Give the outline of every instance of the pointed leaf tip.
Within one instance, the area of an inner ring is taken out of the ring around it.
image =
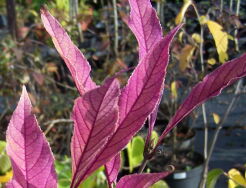
[[[205,75],[204,79],[193,87],[190,93],[176,112],[175,114],[162,134],[159,140],[159,144],[163,138],[168,134],[170,130],[174,127],[183,119],[195,108],[199,105],[212,97],[219,95],[223,89],[235,82],[237,80],[245,76],[246,76],[246,53],[243,54],[243,55],[238,58],[236,58],[222,65],[206,76]]]
[[[40,9],[41,13],[41,18],[44,26],[47,31],[51,37],[56,48],[58,52],[65,62],[70,72],[78,90],[79,90],[80,94],[82,95],[87,91],[96,87],[96,85],[92,80],[90,76],[91,68],[88,62],[84,56],[81,52],[73,43],[66,32],[62,27],[58,21],[52,16],[46,8],[43,7]]]
[[[155,10],[152,6],[150,1],[148,0],[129,0],[129,2],[131,9],[130,16],[128,21],[128,25],[134,34],[138,42],[139,48],[139,58],[141,61],[143,57],[153,48],[156,43],[160,41],[163,37],[162,34],[162,30],[159,19],[158,20],[157,14]]]
[[[32,113],[32,109],[31,102],[28,96],[25,86],[23,86],[22,93],[20,100],[11,118],[6,134],[7,145],[6,147],[7,153],[10,157],[13,171],[13,176],[12,180],[8,183],[6,187],[10,188],[15,187],[22,187],[26,188],[28,187],[35,186],[33,187],[53,188],[57,187],[57,180],[55,171],[54,166],[54,159],[48,143],[45,138],[39,126],[35,117]]]

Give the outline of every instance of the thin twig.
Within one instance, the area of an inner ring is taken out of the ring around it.
[[[236,51],[239,52],[239,49],[237,36],[238,32],[238,28],[236,28],[234,32],[234,36],[235,46]],[[240,0],[237,0],[236,14],[237,18],[239,16],[240,4]]]
[[[118,24],[119,26],[118,21],[118,16],[117,7],[116,0],[113,0],[114,17],[114,30],[115,34],[114,47],[114,51],[117,58],[118,54],[118,50],[119,38]]]
[[[52,120],[44,123],[44,125],[49,125],[47,129],[45,130],[44,134],[47,135],[51,129],[52,129],[55,124],[60,123],[72,123],[74,122],[70,119],[55,119],[57,120]]]
[[[140,167],[138,172],[139,174],[142,173],[148,162],[148,161],[145,157]]]
[[[219,124],[216,128],[214,135],[212,139],[210,148],[209,149],[207,159],[205,161],[204,165],[203,176],[200,183],[200,188],[205,188],[206,180],[207,179],[208,165],[212,155],[216,142],[218,138],[219,133],[222,128],[223,125],[227,119],[230,112],[231,112],[233,105],[234,105],[240,91],[240,87],[241,87],[242,80],[239,80],[239,82],[237,84],[235,92],[233,98],[230,103],[224,115],[223,114],[223,118]]]

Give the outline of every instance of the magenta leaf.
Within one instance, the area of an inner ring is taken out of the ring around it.
[[[147,174],[149,173],[143,174],[138,174],[128,175],[121,178],[116,187],[117,188],[147,188],[161,179],[169,175],[172,172],[164,172],[160,173],[153,173]]]
[[[41,17],[45,28],[52,38],[54,44],[61,57],[62,57],[72,75],[74,81],[81,95],[82,95],[87,91],[96,87],[96,85],[92,80],[90,76],[91,67],[90,66],[88,62],[84,56],[80,51],[73,43],[66,32],[55,18],[44,8],[42,8],[41,11]]]
[[[119,82],[115,79],[108,79],[104,85],[95,89],[86,92],[83,96],[78,98],[75,102],[73,113],[72,117],[74,121],[74,134],[72,138],[71,146],[72,160],[72,166],[73,176],[72,183],[71,187],[78,187],[82,180],[88,176],[87,169],[92,163],[98,153],[102,151],[109,138],[115,131],[118,119],[118,109],[119,87]]]
[[[25,87],[23,89],[21,97],[17,107],[13,114],[8,127],[6,135],[7,135],[7,146],[6,148],[11,160],[13,172],[13,178],[7,185],[8,188],[25,188],[32,187],[49,188],[53,188],[57,187],[57,179],[54,167],[54,159],[50,148],[48,143],[45,138],[39,126],[35,117],[32,113],[32,106]]]
[[[159,142],[169,133],[172,128],[176,125],[184,118],[196,107],[199,105],[212,97],[219,95],[223,89],[233,83],[240,78],[246,76],[246,53],[240,57],[232,60],[222,65],[216,69],[216,70],[204,77],[203,81],[199,82],[192,90],[181,106],[179,108],[160,137]]]
[[[118,154],[109,161],[105,166],[105,170],[107,178],[108,184],[111,185],[112,183],[116,182],[117,177],[120,169],[121,161],[121,157],[119,152]]]
[[[144,58],[139,64],[134,71],[128,82],[127,86],[124,88],[120,97],[119,104],[120,113],[119,122],[116,132],[112,135],[107,143],[103,148],[97,155],[91,166],[88,168],[88,172],[85,174],[89,174],[101,166],[106,163],[113,157],[122,149],[125,147],[130,140],[143,125],[144,122],[148,116],[154,109],[159,98],[160,91],[163,84],[169,57],[169,47],[172,39],[181,26],[178,26],[169,33],[165,38],[155,45],[155,47]]]
[[[128,21],[128,25],[137,38],[139,46],[139,56],[140,60],[153,48],[155,44],[159,42],[163,37],[162,36],[162,31],[159,19],[158,18],[155,10],[151,5],[150,1],[148,0],[129,0],[129,2],[131,9],[130,16]]]

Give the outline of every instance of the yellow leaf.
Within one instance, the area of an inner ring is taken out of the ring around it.
[[[241,174],[238,170],[234,169],[231,169],[228,173],[228,174],[231,179],[229,179],[228,183],[228,187],[231,188],[235,188],[240,184],[241,185],[242,185],[246,186],[246,180]],[[237,184],[238,182],[239,184]]]
[[[218,114],[214,113],[213,114],[213,118],[215,123],[218,124],[219,124],[220,120],[220,116]]]
[[[203,24],[207,24],[208,20],[206,16],[200,16],[199,19],[200,24],[205,25]]]
[[[8,172],[4,175],[2,176],[0,176],[0,183],[6,183],[7,182],[12,178],[13,174],[12,170]]]
[[[231,40],[235,40],[233,36],[229,34],[228,35],[228,39]]]
[[[182,41],[182,40],[184,32],[182,31],[180,32],[179,33],[178,38],[181,43]]]
[[[177,86],[176,81],[173,81],[171,84],[171,94],[173,99],[177,99],[177,94],[178,96],[177,91]]]
[[[46,66],[47,71],[53,73],[57,73],[58,69],[56,65],[57,64],[51,63],[47,63]]]
[[[179,67],[182,72],[183,71],[188,67],[190,61],[191,61],[195,48],[194,46],[187,44],[181,51],[180,55],[179,56],[179,62],[180,60]]]
[[[197,43],[201,43],[201,36],[199,34],[195,33],[193,34],[192,35],[192,39]]]
[[[209,20],[207,23],[209,29],[215,41],[216,48],[219,56],[219,60],[222,64],[223,63],[228,59],[227,48],[228,50],[228,35],[225,31],[224,33],[222,26],[217,23],[213,21]]]
[[[188,8],[192,3],[192,1],[190,0],[184,0],[184,3],[180,11],[176,17],[175,20],[175,22],[177,25],[181,23],[183,19],[184,15]]]
[[[213,58],[211,58],[207,60],[207,63],[211,65],[214,65],[216,62],[217,61]]]

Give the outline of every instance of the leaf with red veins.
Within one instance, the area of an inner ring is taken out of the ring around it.
[[[54,159],[51,150],[47,141],[39,126],[35,117],[32,113],[32,106],[25,87],[23,87],[22,95],[18,104],[11,118],[6,134],[7,145],[6,147],[7,153],[10,157],[13,171],[13,177],[11,181],[5,186],[8,188],[27,188],[31,187],[48,188],[57,188],[57,179],[54,167]]]
[[[116,182],[117,177],[120,169],[121,161],[121,157],[119,152],[115,157],[110,160],[105,166],[105,168],[108,184],[110,185],[115,182]]]
[[[102,86],[87,92],[81,97],[76,100],[74,105],[72,117],[74,121],[74,134],[72,138],[71,146],[72,160],[72,170],[73,174],[72,183],[71,187],[76,187],[80,184],[83,179],[89,175],[86,170],[93,162],[98,153],[102,151],[109,138],[115,131],[117,123],[119,117],[118,110],[119,84],[116,79],[109,79]]]
[[[178,26],[169,33],[165,38],[155,45],[152,51],[145,56],[141,63],[137,66],[129,80],[128,84],[126,86],[122,91],[119,101],[119,110],[120,112],[119,123],[115,132],[110,138],[107,143],[101,151],[96,156],[92,165],[88,167],[86,174],[90,174],[98,168],[106,163],[120,151],[124,148],[131,139],[143,125],[144,122],[148,116],[154,109],[158,101],[160,93],[164,80],[168,63],[169,55],[169,47],[172,40],[174,36],[177,32],[181,26]]]
[[[245,53],[240,57],[232,60],[222,65],[215,70],[211,73],[204,77],[203,81],[199,82],[196,86],[195,85],[186,99],[185,99],[183,103],[179,108],[160,137],[159,142],[170,132],[173,127],[174,127],[184,118],[196,107],[212,97],[219,95],[223,89],[235,82],[237,80],[245,76],[246,76],[246,53]]]
[[[45,28],[51,37],[56,48],[60,55],[63,59],[65,62],[70,72],[78,90],[79,90],[80,94],[82,95],[87,91],[96,87],[96,85],[92,80],[90,76],[91,68],[88,62],[84,56],[81,52],[73,43],[66,32],[62,27],[58,21],[49,13],[49,11],[42,7],[41,12],[41,18]]]
[[[147,188],[158,181],[167,176],[172,172],[163,172],[161,173],[153,173],[147,174],[149,173],[138,174],[128,175],[121,178],[116,187],[117,188]]]
[[[142,59],[155,45],[157,43],[163,38],[161,26],[155,10],[152,6],[149,0],[129,0],[129,2],[131,9],[130,16],[128,21],[128,25],[134,34],[138,41],[139,49],[139,59],[142,60]]]

